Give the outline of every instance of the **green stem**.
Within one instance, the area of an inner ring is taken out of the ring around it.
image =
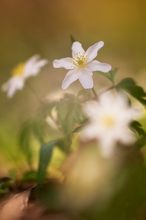
[[[101,95],[111,90],[116,88],[116,86],[114,85],[110,87],[99,93],[101,94],[98,95]]]
[[[96,99],[98,98],[98,96],[93,86],[92,91]]]

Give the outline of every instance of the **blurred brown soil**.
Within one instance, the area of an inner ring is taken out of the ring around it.
[[[66,213],[53,211],[50,212],[39,204],[37,201],[30,201],[30,196],[31,190],[26,190],[26,191],[9,195],[9,196],[2,201],[0,203],[0,220],[44,220],[68,220],[70,219],[67,215]]]

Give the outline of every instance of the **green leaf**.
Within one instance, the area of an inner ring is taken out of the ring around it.
[[[51,141],[48,143],[42,145],[40,149],[39,159],[39,163],[37,177],[38,183],[43,183],[44,179],[45,179],[46,175],[47,168],[51,160],[53,152],[54,147],[57,145],[58,141],[59,140],[55,140]]]
[[[60,138],[58,141],[58,147],[60,150],[66,154],[69,154],[71,149],[69,148],[71,148],[72,140],[72,138],[71,140],[72,136],[67,136],[64,138]]]
[[[112,84],[115,84],[115,79],[118,69],[119,68],[115,68],[113,69],[107,73],[103,73],[102,71],[101,75],[102,75],[112,82]]]
[[[117,73],[118,69],[116,68],[112,70],[105,74],[105,75],[113,84],[115,81],[115,77]]]
[[[134,120],[131,124],[131,128],[139,134],[137,135],[144,136],[146,135],[146,133],[142,126],[139,122],[135,120],[135,122]]]
[[[136,141],[135,145],[136,147],[137,148],[141,148],[145,146],[146,146],[146,134],[142,136]]]
[[[124,79],[119,83],[118,84],[116,87],[116,88],[125,90],[128,93],[138,100],[138,101],[144,105],[146,105],[146,93],[143,88],[136,84],[136,82],[131,78],[126,78]]]
[[[146,133],[141,124],[137,121],[133,121],[131,124],[131,126],[132,130],[136,132],[138,135],[139,136],[135,144],[136,149],[137,148],[141,148],[146,145]]]
[[[44,121],[42,124],[42,122],[38,120],[39,121],[34,121],[32,124],[32,131],[34,135],[37,139],[37,141],[38,139],[40,143],[43,143],[44,137],[44,132],[45,134],[44,129]]]
[[[58,113],[58,120],[59,124],[62,129],[63,132],[65,136],[70,136],[75,128],[79,125],[81,124],[84,119],[83,114],[81,108],[81,104],[77,98],[73,95],[67,94],[64,98],[59,101],[56,108]]]
[[[25,157],[28,164],[30,168],[32,168],[33,160],[33,153],[31,143],[30,141],[31,137],[31,128],[30,123],[26,123],[22,129],[19,136],[19,142],[20,148]]]

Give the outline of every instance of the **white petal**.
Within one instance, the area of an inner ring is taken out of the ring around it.
[[[129,145],[134,143],[135,139],[134,134],[129,128],[125,126],[124,131],[123,129],[123,133],[122,131],[120,135],[119,133],[119,141],[122,141],[120,142],[126,145],[127,144],[128,145],[129,143]]]
[[[71,84],[78,79],[78,75],[76,70],[72,70],[68,72],[65,77],[62,83],[62,89],[67,89],[70,85]]]
[[[109,72],[110,71],[112,67],[110,67],[112,66],[106,63],[102,63],[98,61],[95,60],[90,63],[88,63],[88,68],[91,70],[89,71],[94,71]]]
[[[83,106],[83,111],[88,117],[92,119],[92,116],[93,118],[95,114],[96,115],[98,111],[99,107],[98,106],[98,102],[96,101],[90,101],[86,102]]]
[[[49,62],[45,59],[40,59],[40,56],[39,55],[35,55],[32,57],[26,62],[24,72],[24,77],[27,78],[31,76],[35,76],[39,73],[40,69],[48,63]]]
[[[89,62],[93,60],[97,55],[98,51],[104,46],[104,42],[102,41],[99,42],[94,44],[88,48],[85,54],[87,57]]]
[[[37,55],[34,55],[27,60],[26,63],[26,64],[30,64],[35,62],[40,59],[40,55],[36,54]]]
[[[85,127],[84,128],[81,132],[80,136],[82,140],[99,139],[98,138],[98,132],[96,128],[96,124],[94,128],[94,126],[92,123],[92,125],[88,125]]]
[[[79,79],[79,80],[81,84],[85,89],[89,89],[93,88],[93,82],[92,73],[88,72],[84,72],[84,71],[80,74]]]
[[[24,84],[24,78],[20,77],[13,77],[5,83],[3,84],[2,89],[3,91],[7,92],[7,96],[10,98],[14,95],[17,90],[21,90],[23,88]]]
[[[68,57],[67,58],[57,59],[53,61],[53,66],[54,68],[58,68],[73,69],[74,68],[73,59]]]
[[[72,48],[72,57],[75,58],[76,56],[84,54],[85,52],[83,48],[81,43],[76,41],[76,42],[73,43]]]
[[[39,55],[35,55],[33,56],[26,61],[25,64],[25,71],[29,71],[29,70],[34,64],[35,63],[40,59],[40,56]]]

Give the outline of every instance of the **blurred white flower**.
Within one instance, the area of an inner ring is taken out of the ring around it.
[[[109,72],[111,70],[111,66],[109,64],[98,62],[100,61],[94,60],[96,57],[99,50],[104,46],[104,42],[102,41],[99,42],[94,44],[87,49],[87,51],[85,51],[82,47],[81,43],[77,41],[73,43],[72,48],[72,58],[68,57],[67,58],[57,59],[53,61],[53,66],[56,68],[64,68],[68,70],[69,70],[62,83],[62,89],[65,89],[69,87],[74,81],[79,80],[81,84],[85,89],[89,89],[93,88],[93,81],[92,77],[94,71]]]
[[[31,76],[36,76],[39,72],[42,67],[47,64],[47,60],[43,59],[42,58],[41,60],[39,55],[34,55],[24,63],[21,63],[16,66],[12,71],[12,76],[7,82],[2,85],[2,91],[7,92],[7,96],[10,98],[14,95],[17,90],[21,90],[23,87],[26,79],[30,77]]]
[[[116,93],[108,92],[103,94],[99,97],[98,101],[90,101],[85,104],[83,110],[89,119],[89,124],[85,126],[81,134],[81,138],[85,140],[88,139],[97,139],[100,148],[103,155],[104,156],[109,156],[113,154],[115,144],[119,141],[123,144],[132,144],[135,140],[133,132],[130,130],[129,126],[131,122],[139,117],[140,117],[140,112],[136,109],[130,106],[128,102],[127,97],[120,93],[120,94]]]

